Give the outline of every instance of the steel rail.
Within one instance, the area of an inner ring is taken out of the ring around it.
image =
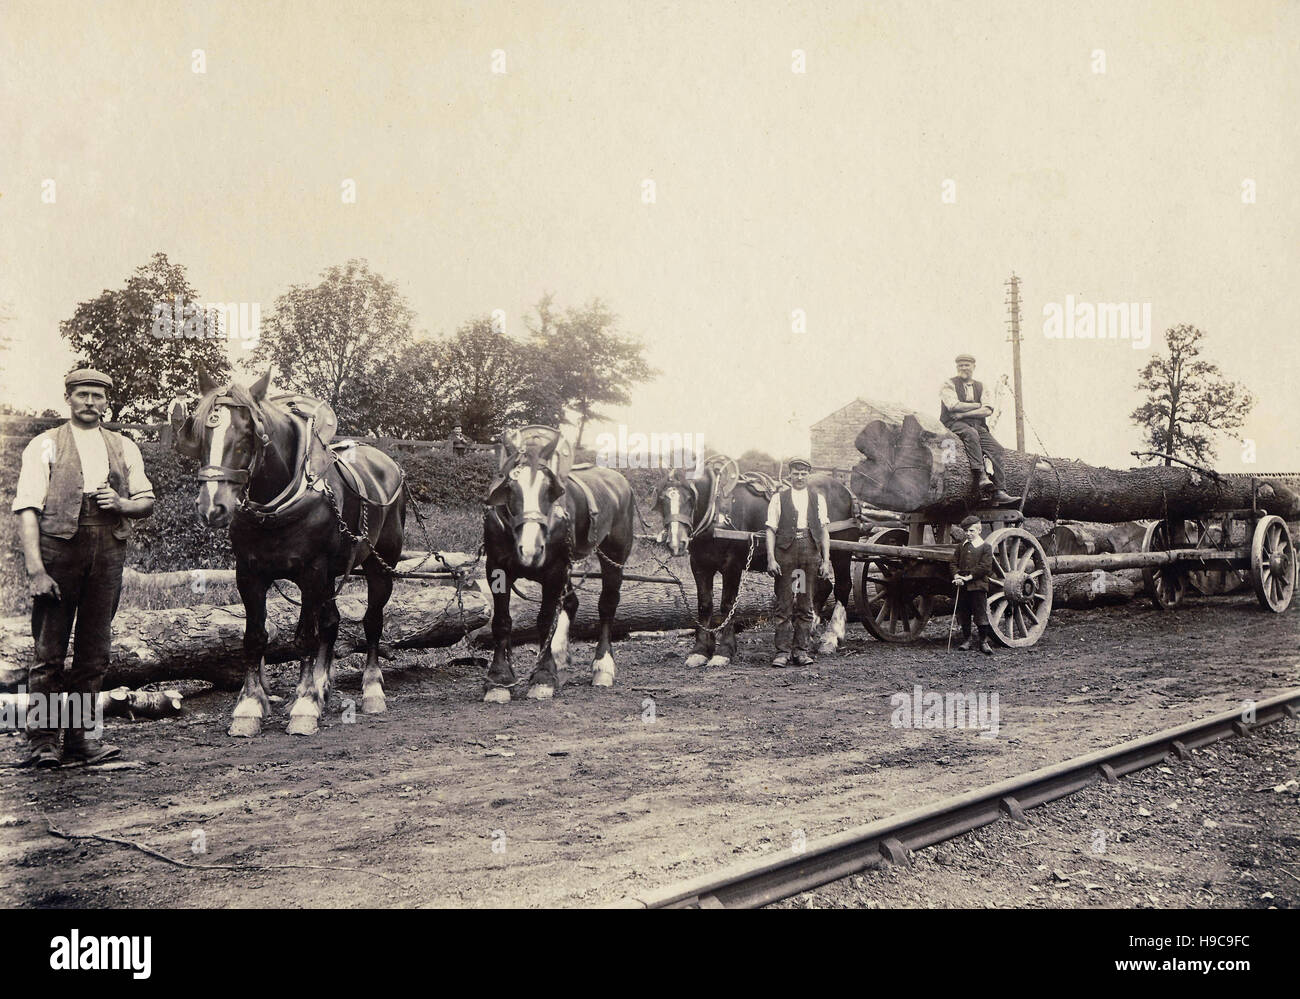
[[[1116,783],[1120,777],[1172,759],[1190,759],[1190,751],[1280,720],[1300,716],[1300,687],[1256,703],[1253,723],[1242,721],[1242,711],[1228,712],[1089,754],[809,843],[803,853],[739,862],[718,872],[619,900],[614,908],[757,908],[889,862],[907,865],[910,852],[948,840],[1006,817],[1023,822],[1025,810],[1065,797],[1102,781]]]

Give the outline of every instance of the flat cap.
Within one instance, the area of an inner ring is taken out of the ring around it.
[[[793,468],[797,465],[805,468],[811,470],[812,466],[809,460],[801,456],[794,456],[786,458],[786,463],[788,467]]]
[[[97,384],[108,390],[112,390],[114,386],[111,378],[106,374],[92,368],[81,368],[72,371],[65,376],[65,388],[69,389],[75,385],[84,384]]]
[[[968,529],[973,526],[982,523],[979,517],[972,514],[964,518],[961,522],[960,526],[964,529]]]
[[[956,355],[955,362],[956,363],[968,362],[973,364],[977,362],[973,355],[966,353]]]

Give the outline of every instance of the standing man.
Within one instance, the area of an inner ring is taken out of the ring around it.
[[[459,458],[464,456],[466,452],[469,439],[464,435],[461,424],[454,425],[454,427],[449,441],[451,445],[454,455]]]
[[[985,419],[993,414],[993,407],[983,402],[983,384],[973,378],[975,359],[971,354],[960,354],[955,358],[957,375],[945,381],[941,387],[940,422],[964,443],[978,492],[984,497],[991,493],[990,501],[995,505],[1006,505],[1016,502],[1019,498],[1005,493],[1005,478],[1002,463],[1002,447],[994,440]],[[993,465],[993,478],[989,479],[983,460],[986,454]]]
[[[775,494],[769,504],[766,525],[766,548],[769,574],[775,578],[777,620],[775,638],[777,653],[772,666],[807,665],[813,661],[810,651],[811,628],[814,620],[813,593],[817,575],[831,579],[829,518],[825,495],[809,491],[807,484],[812,464],[801,456],[788,459],[789,483]]]
[[[29,702],[40,701],[47,710],[29,711],[26,728],[30,752],[24,765],[46,768],[60,766],[59,728],[66,728],[61,762],[96,764],[120,755],[118,748],[100,743],[95,705],[108,667],[112,620],[118,605],[131,519],[148,517],[155,499],[136,443],[101,426],[113,385],[111,377],[92,369],[76,369],[65,378],[65,400],[70,407],[71,421],[37,436],[25,448],[12,508],[19,518],[19,533],[29,581],[35,654],[28,675]],[[54,714],[63,693],[77,698],[81,711]],[[71,670],[65,668],[65,657],[75,618],[76,638]]]
[[[971,515],[964,519],[960,525],[966,530],[966,538],[957,549],[954,580],[960,584],[957,598],[956,615],[965,640],[958,646],[958,651],[971,651],[976,647],[972,639],[971,626],[972,614],[978,627],[980,637],[978,645],[979,651],[987,655],[993,655],[991,640],[993,633],[988,619],[987,602],[988,580],[993,568],[992,550],[982,537],[982,526],[978,517]]]

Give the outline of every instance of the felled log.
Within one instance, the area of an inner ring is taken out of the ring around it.
[[[1105,522],[1202,516],[1213,511],[1252,507],[1250,479],[1217,479],[1185,467],[1152,466],[1121,471],[1061,458],[1048,458],[1004,448],[1003,461],[1009,493],[1025,496],[1025,516]],[[873,506],[902,511],[925,511],[929,516],[959,518],[980,504],[963,444],[936,419],[889,403],[871,403],[873,410],[854,444],[865,457],[852,471],[851,488],[858,498]],[[1257,493],[1259,506],[1286,519],[1300,518],[1300,495],[1279,480],[1266,480]]]
[[[1057,524],[1038,538],[1046,555],[1089,554],[1111,553],[1116,550],[1108,535],[1094,525],[1085,525],[1077,523]]]
[[[105,686],[138,688],[149,683],[187,678],[206,680],[226,690],[242,683],[244,609],[237,605],[153,609],[121,608],[114,621],[112,651]],[[459,604],[454,584],[398,582],[385,612],[384,645],[394,648],[433,648],[454,645],[468,633],[475,637],[491,623],[492,602],[487,580],[479,579],[462,589]],[[632,631],[663,631],[690,627],[695,623],[696,601],[692,575],[683,567],[681,575],[686,597],[675,583],[624,583],[614,631],[618,637]],[[33,650],[29,617],[0,618],[0,675],[11,684],[22,683]],[[336,602],[341,619],[335,654],[337,658],[366,649],[362,620],[366,607],[366,585],[360,580],[350,582]],[[274,596],[267,601],[268,662],[286,662],[300,657],[293,642],[300,608],[284,599]],[[516,585],[524,597],[512,595],[513,642],[536,641],[540,585],[520,580]],[[773,586],[766,577],[751,575],[741,587],[735,621],[743,625],[769,612]],[[590,580],[578,590],[579,611],[569,633],[579,639],[594,638],[598,632],[599,580]]]
[[[157,719],[182,713],[182,697],[180,691],[172,689],[150,691],[130,689],[124,685],[110,690],[102,691],[99,697],[99,708],[105,716],[123,716],[135,720],[139,718]]]

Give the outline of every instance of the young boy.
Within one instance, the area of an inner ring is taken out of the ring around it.
[[[971,619],[973,614],[980,636],[978,648],[985,655],[993,655],[991,640],[993,632],[989,623],[987,607],[988,578],[993,568],[992,550],[983,540],[979,518],[971,514],[960,523],[966,534],[966,540],[962,542],[957,551],[954,580],[961,583],[957,598],[956,615],[961,627],[964,641],[958,646],[958,651],[971,651],[976,647],[971,634]]]

